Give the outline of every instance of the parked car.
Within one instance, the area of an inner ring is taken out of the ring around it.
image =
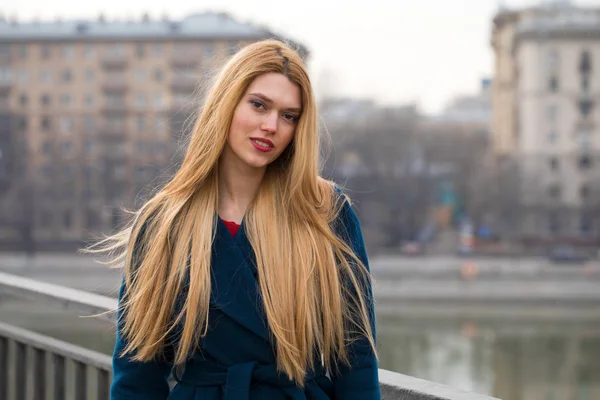
[[[575,248],[575,247],[567,245],[561,245],[550,249],[548,256],[551,261],[557,263],[582,263],[588,261],[590,258],[590,256],[584,252]]]
[[[401,254],[408,256],[416,256],[423,255],[425,251],[424,246],[422,243],[414,241],[410,241],[412,242],[407,242],[402,245],[401,250]]]

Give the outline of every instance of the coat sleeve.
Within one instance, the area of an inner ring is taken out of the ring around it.
[[[332,377],[336,394],[335,398],[346,400],[377,400],[381,399],[378,374],[378,364],[376,356],[368,340],[363,337],[352,343],[349,349],[350,366],[342,365],[339,373]],[[340,212],[338,228],[340,236],[347,242],[358,257],[370,272],[369,264],[359,219],[346,199]],[[368,309],[372,332],[374,337],[376,336],[374,301],[371,285],[368,285],[364,294]]]
[[[121,355],[127,344],[122,334],[124,315],[121,304],[126,292],[125,284],[123,279],[119,293],[119,304],[117,317],[116,340],[112,359],[113,377],[110,392],[110,400],[135,400],[139,399],[152,400],[166,400],[169,394],[168,379],[172,369],[174,354],[173,345],[168,345],[164,352],[164,356],[149,362],[132,361],[131,354],[125,356]],[[133,261],[138,258],[134,251]]]

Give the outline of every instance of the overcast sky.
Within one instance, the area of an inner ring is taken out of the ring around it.
[[[481,78],[493,75],[492,53],[490,45],[491,20],[501,2],[510,7],[523,7],[538,4],[543,0],[299,0],[292,1],[278,0],[207,0],[203,1],[177,0],[104,0],[100,2],[73,0],[20,0],[4,3],[0,11],[10,17],[15,16],[20,20],[45,19],[96,18],[101,12],[109,18],[139,18],[145,11],[154,19],[166,14],[171,18],[181,18],[190,13],[211,10],[228,12],[239,20],[267,26],[275,32],[289,36],[305,44],[311,51],[310,69],[317,93],[370,98],[385,104],[416,102],[423,111],[432,113],[441,110],[450,99],[456,95],[478,92]],[[578,0],[572,2],[578,5],[600,5],[600,0]]]

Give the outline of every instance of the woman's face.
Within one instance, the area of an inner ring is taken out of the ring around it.
[[[252,168],[263,168],[279,157],[293,139],[296,127],[301,111],[301,95],[300,88],[285,76],[278,73],[267,73],[257,77],[249,86],[235,110],[224,153],[226,162],[239,162]]]

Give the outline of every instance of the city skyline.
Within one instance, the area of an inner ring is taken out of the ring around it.
[[[332,2],[305,1],[300,5],[292,7],[281,2],[265,1],[258,5],[237,0],[208,0],[199,5],[190,5],[178,0],[170,1],[169,8],[155,0],[123,3],[112,0],[104,1],[102,7],[66,0],[60,0],[50,3],[41,3],[37,0],[25,0],[3,7],[0,11],[4,16],[25,22],[34,20],[53,21],[57,19],[95,19],[101,14],[110,19],[139,21],[144,13],[154,20],[166,16],[175,20],[193,13],[209,11],[227,12],[240,21],[266,27],[276,33],[298,40],[307,46],[311,52],[309,66],[317,95],[321,97],[328,95],[367,98],[383,104],[403,104],[413,102],[425,113],[438,113],[457,95],[474,94],[479,91],[481,79],[493,76],[492,51],[489,45],[492,19],[501,3],[510,8],[519,8],[540,4],[541,0],[515,0],[509,1],[487,0],[458,0],[451,2],[432,0],[403,4],[386,0],[374,0],[366,4],[362,2],[346,2],[342,11]],[[573,4],[584,6],[600,6],[600,0],[579,0]]]

